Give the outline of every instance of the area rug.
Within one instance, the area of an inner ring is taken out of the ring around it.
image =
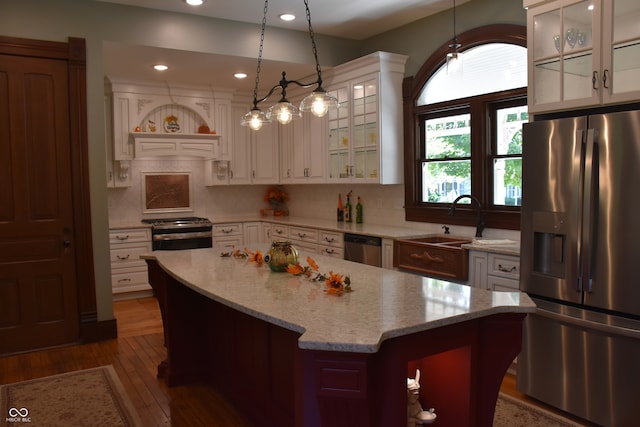
[[[500,393],[496,406],[493,427],[584,427],[584,425],[572,421],[542,408],[534,406],[503,393]]]
[[[49,427],[66,426],[116,427],[121,426],[143,426],[114,369],[111,365],[77,371],[36,379],[0,386],[0,426],[45,426]]]

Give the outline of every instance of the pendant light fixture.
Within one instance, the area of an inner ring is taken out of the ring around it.
[[[450,51],[447,55],[446,58],[447,74],[450,75],[460,74],[462,70],[462,54],[458,50],[461,46],[457,39],[456,28],[456,4],[455,0],[453,0],[453,37],[452,44],[449,45]]]
[[[241,118],[241,125],[248,126],[254,130],[258,130],[266,123],[271,123],[273,117],[282,124],[286,124],[300,117],[302,112],[310,112],[318,117],[324,116],[329,109],[337,109],[339,105],[337,99],[326,92],[322,85],[322,79],[321,68],[319,64],[316,42],[312,26],[308,0],[304,0],[309,34],[316,66],[317,80],[310,83],[304,83],[294,80],[287,80],[286,72],[282,71],[282,79],[262,98],[258,99],[258,91],[265,31],[268,6],[268,0],[265,0],[257,67],[255,86],[253,94],[253,105],[250,111]],[[286,89],[291,83],[304,88],[315,86],[314,91],[302,100],[299,109],[286,99]],[[279,101],[268,109],[266,115],[257,105],[267,100],[278,88],[282,93]]]

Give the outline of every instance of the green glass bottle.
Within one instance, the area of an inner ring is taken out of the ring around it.
[[[350,202],[350,197],[351,193],[350,191],[347,195],[347,199],[346,203],[344,207],[344,220],[347,224],[352,222],[352,206]]]
[[[361,224],[363,221],[363,206],[362,206],[360,197],[358,195],[357,199],[356,210],[356,222],[357,224]]]

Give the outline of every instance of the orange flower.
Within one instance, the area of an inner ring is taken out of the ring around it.
[[[294,275],[299,275],[303,273],[304,272],[304,268],[298,263],[296,264],[290,264],[286,267],[286,271],[291,274]]]
[[[309,256],[307,258],[307,262],[311,268],[315,271],[318,271],[319,269],[319,267],[317,263]]]
[[[249,260],[258,264],[258,265],[262,265],[264,263],[264,259],[262,253],[259,251],[257,251],[254,253],[249,252],[251,256],[250,256]]]
[[[329,278],[327,278],[325,282],[328,289],[326,291],[327,293],[335,295],[342,295],[344,291],[344,286],[343,279],[342,275],[331,272],[329,274]]]

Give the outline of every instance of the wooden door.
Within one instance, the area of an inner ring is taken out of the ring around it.
[[[69,111],[68,62],[56,59],[0,54],[0,203],[0,354],[58,345],[76,341],[79,337],[79,310],[75,261],[71,134]]]

